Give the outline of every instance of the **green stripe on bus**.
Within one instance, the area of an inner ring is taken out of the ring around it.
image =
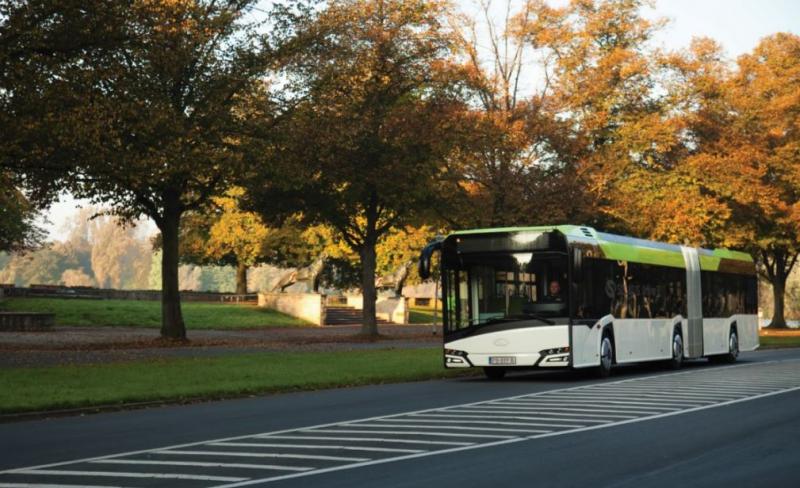
[[[651,247],[644,245],[640,245],[616,242],[609,242],[597,237],[597,232],[591,227],[567,224],[569,225],[537,226],[524,226],[474,229],[455,231],[450,235],[469,235],[499,233],[537,232],[548,232],[557,231],[569,238],[577,238],[582,241],[589,241],[599,246],[607,259],[629,261],[650,264],[685,268],[682,252]],[[748,263],[753,263],[752,257],[747,253],[725,249],[706,250],[702,249],[699,254],[701,270],[718,271],[722,262],[726,268],[732,261],[737,261],[749,269]],[[649,241],[655,245],[660,243],[654,241]],[[617,236],[624,240],[625,236]]]
[[[682,253],[658,249],[622,244],[603,242],[598,243],[603,251],[605,259],[636,262],[640,263],[667,266],[681,268],[685,267],[684,259]]]

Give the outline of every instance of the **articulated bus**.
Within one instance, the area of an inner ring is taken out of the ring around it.
[[[585,226],[562,225],[558,226],[502,228],[459,231],[429,244],[421,253],[419,265],[420,277],[430,277],[432,254],[440,250],[444,337],[444,363],[447,368],[483,367],[488,379],[501,379],[508,370],[518,368],[593,368],[601,376],[608,376],[613,365],[649,361],[662,361],[677,369],[685,359],[706,357],[712,360],[735,362],[739,352],[758,349],[757,286],[754,262],[748,254],[724,249],[713,250],[668,244],[604,233]]]

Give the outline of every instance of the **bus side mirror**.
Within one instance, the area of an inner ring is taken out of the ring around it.
[[[576,283],[580,282],[582,280],[583,272],[583,262],[582,251],[579,249],[574,249],[572,255],[572,281]]]
[[[425,280],[429,278],[431,274],[431,259],[434,252],[441,249],[444,239],[445,238],[438,237],[426,246],[421,252],[418,267],[418,273],[421,279]]]

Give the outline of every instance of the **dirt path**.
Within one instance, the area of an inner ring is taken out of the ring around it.
[[[379,327],[380,339],[370,341],[358,336],[360,325],[330,327],[277,327],[241,330],[190,330],[188,343],[175,343],[161,340],[157,329],[122,327],[58,327],[46,332],[5,332],[0,335],[0,367],[52,366],[62,364],[85,364],[183,357],[205,357],[248,352],[281,351],[289,352],[314,351],[341,351],[365,349],[434,347],[441,344],[441,328],[433,335],[430,326],[412,325],[387,325]]]

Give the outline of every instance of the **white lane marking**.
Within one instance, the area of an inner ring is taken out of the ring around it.
[[[653,390],[662,391],[666,388],[675,391],[681,391],[701,393],[715,392],[728,393],[759,393],[772,389],[770,388],[755,386],[751,387],[745,386],[737,386],[737,387],[712,384],[699,383],[694,385],[687,385],[684,383],[672,383],[665,385],[629,385],[625,387],[610,386],[597,389],[600,391],[619,391],[623,390],[632,392]]]
[[[163,450],[154,452],[158,454],[183,455],[196,455],[246,457],[265,458],[280,458],[303,459],[310,459],[336,461],[344,461],[358,462],[370,460],[370,458],[341,457],[333,456],[311,455],[294,454],[272,453],[241,452],[225,451],[197,451],[175,450]]]
[[[604,405],[608,409],[590,408],[583,405],[574,405],[570,403],[562,402],[557,402],[541,404],[534,402],[527,402],[523,399],[499,402],[489,405],[481,405],[480,408],[489,407],[502,407],[527,408],[536,409],[559,410],[567,410],[573,412],[604,412],[635,413],[650,413],[649,410],[642,410],[636,407],[627,407],[611,405]],[[477,408],[475,407],[459,407],[462,408]]]
[[[456,426],[434,425],[413,424],[391,423],[384,422],[403,422],[402,420],[386,419],[376,419],[375,422],[381,422],[377,425],[362,423],[357,423],[347,424],[347,426],[362,428],[404,428],[427,429],[431,429],[439,431],[439,429],[453,430],[470,431],[501,432],[510,432],[517,433],[521,432],[528,433],[539,433],[550,432],[550,430],[528,429],[515,429],[497,428],[475,427]]]
[[[170,461],[148,460],[107,459],[101,460],[90,461],[93,463],[112,464],[149,465],[163,465],[209,467],[235,468],[252,469],[280,470],[285,471],[306,471],[316,469],[313,467],[305,467],[257,464],[233,463],[211,462]]]
[[[641,392],[628,393],[640,399],[657,401],[672,401],[677,400],[684,401],[689,401],[697,403],[712,403],[718,401],[723,401],[742,397],[748,395],[740,394],[729,394],[725,395],[717,394],[688,394],[679,392],[673,393]]]
[[[691,407],[715,402],[712,400],[696,400],[676,401],[665,395],[663,399],[654,399],[645,398],[641,395],[629,395],[630,401],[623,395],[564,395],[562,396],[554,396],[553,398],[558,399],[570,404],[578,403],[607,404],[627,404],[635,406],[641,406],[648,409],[664,409],[659,406],[684,408],[682,407]]]
[[[514,438],[462,447],[458,447],[418,454],[410,454],[406,456],[376,460],[357,464],[332,467],[313,471],[308,474],[320,474],[348,469],[374,465],[403,460],[425,457],[436,454],[445,454],[483,448],[503,445],[526,441],[529,438],[523,437],[516,437]],[[235,488],[237,487],[283,480],[296,477],[293,475],[282,475],[256,480],[252,480],[252,483],[245,482],[218,486],[214,488]]]
[[[564,431],[528,437],[530,439],[535,439],[564,434],[594,430],[601,428],[609,427],[662,418],[710,409],[744,402],[796,391],[800,391],[800,386],[796,386],[754,396],[732,400],[715,404],[701,406],[681,411],[658,414],[653,416],[645,417],[623,421],[611,424],[596,426],[591,426],[571,431]]]
[[[554,418],[532,417],[517,415],[494,415],[494,411],[491,416],[483,415],[457,414],[449,414],[445,415],[433,414],[414,414],[413,418],[431,418],[452,419],[456,418],[473,419],[484,419],[491,418],[487,422],[491,422],[495,419],[528,420],[538,421],[547,420],[589,423],[605,423],[610,421],[608,420],[593,420],[586,418],[571,419],[563,418]],[[526,423],[521,425],[531,425]],[[571,427],[576,425],[570,424]]]
[[[439,432],[407,431],[384,430],[380,431],[370,430],[346,429],[326,429],[322,430],[303,430],[300,432],[321,433],[352,433],[375,434],[391,434],[431,436],[437,437],[441,436],[450,437],[482,438],[505,439],[513,438],[517,436],[499,435],[475,434],[443,433]],[[355,427],[355,425],[350,425],[350,427]],[[361,425],[356,426],[363,427]]]
[[[234,488],[304,476],[314,475],[331,472],[411,459],[450,453],[519,442],[524,440],[528,440],[565,435],[586,431],[602,429],[622,425],[652,420],[725,406],[800,390],[800,386],[766,393],[751,397],[743,398],[715,404],[696,407],[681,411],[664,413],[607,424],[541,434],[524,438],[516,438],[484,444],[429,452],[398,457],[376,460],[355,464],[325,468],[306,473],[291,474],[219,486],[215,488]]]
[[[765,375],[760,374],[756,375],[743,375],[733,380],[718,380],[722,383],[728,385],[735,385],[740,379],[744,383],[751,381],[759,382],[757,386],[766,385],[778,385],[786,380],[780,379],[775,379],[775,375]],[[705,380],[705,384],[712,385],[717,383],[717,378],[710,378]],[[675,382],[671,382],[663,384],[675,384]]]
[[[634,415],[599,414],[596,410],[588,413],[578,413],[555,411],[544,410],[540,408],[520,407],[485,406],[482,408],[459,409],[447,410],[447,412],[482,413],[488,414],[503,413],[528,414],[574,416],[581,420],[584,418],[620,418],[625,419],[638,417]],[[548,417],[541,417],[546,419]]]
[[[416,444],[431,445],[443,445],[466,446],[476,444],[472,442],[438,441],[388,438],[364,437],[321,436],[315,436],[275,435],[264,434],[266,435],[253,436],[257,438],[272,439],[303,440],[305,439],[312,440],[351,441],[373,442],[386,443]]]
[[[656,383],[659,385],[668,385],[672,387],[689,388],[709,388],[732,389],[742,389],[746,390],[751,389],[756,389],[763,388],[758,384],[746,384],[734,379],[729,379],[718,376],[712,380],[700,380],[695,383],[690,384],[680,381],[676,381],[669,379]],[[651,385],[645,384],[640,385],[631,385],[635,387],[645,387]]]
[[[346,450],[364,451],[387,452],[396,452],[413,453],[424,452],[427,450],[391,448],[371,447],[358,447],[339,445],[325,445],[317,444],[313,445],[305,444],[259,443],[220,442],[218,443],[210,443],[207,445],[216,446],[253,447],[278,447],[304,449],[323,449]]]
[[[639,408],[651,410],[663,410],[671,408],[683,408],[696,406],[715,402],[712,400],[701,400],[674,401],[667,398],[661,399],[654,399],[644,398],[639,395],[630,395],[630,400],[622,395],[615,395],[613,396],[597,397],[593,399],[589,396],[572,397],[566,396],[556,398],[566,404],[582,405],[586,403],[606,406],[621,405],[627,403],[631,405],[635,408]]]
[[[197,475],[172,473],[151,473],[129,472],[88,471],[58,470],[39,470],[29,469],[27,470],[17,470],[14,474],[41,475],[73,476],[96,477],[119,477],[142,478],[169,479],[178,479],[227,482],[247,481],[250,478]]]
[[[515,422],[495,421],[494,418],[489,419],[482,417],[486,420],[477,421],[473,420],[454,420],[432,419],[428,420],[415,415],[410,419],[393,419],[381,420],[380,423],[389,422],[420,423],[447,424],[469,424],[514,425],[523,426],[546,427],[575,427],[575,424],[557,424],[537,422]],[[441,428],[451,428],[444,425]],[[539,421],[542,419],[534,419]],[[513,429],[511,431],[519,431]]]
[[[673,407],[682,408],[686,406],[695,406],[696,402],[679,402],[666,399],[662,402],[656,401],[644,401],[634,400],[635,396],[631,394],[631,399],[624,398],[620,395],[606,396],[597,396],[590,394],[555,394],[547,397],[547,402],[559,402],[562,404],[573,404],[578,405],[587,404],[608,406],[617,405],[629,405],[633,408],[640,409],[655,410],[662,410]],[[545,401],[543,399],[538,399],[537,402]]]
[[[770,388],[760,388],[756,390],[738,391],[734,392],[730,390],[715,389],[707,388],[701,389],[675,386],[671,385],[667,386],[655,385],[639,385],[637,386],[631,385],[625,386],[604,388],[596,390],[597,394],[613,394],[625,391],[629,394],[649,393],[666,394],[707,395],[705,394],[716,395],[738,395],[744,393],[759,393]]]
[[[650,410],[641,410],[637,408],[628,408],[612,406],[606,406],[610,408],[604,409],[600,408],[581,406],[570,406],[571,404],[563,402],[556,404],[544,405],[516,402],[498,402],[495,406],[506,408],[506,405],[513,407],[524,407],[535,410],[557,411],[582,412],[586,414],[602,412],[602,413],[627,414],[651,414]],[[490,407],[488,405],[484,407]]]
[[[126,488],[121,486],[97,485],[86,485],[82,484],[78,485],[72,484],[51,484],[29,483],[0,483],[0,488]]]
[[[718,393],[696,392],[689,392],[671,388],[669,389],[646,389],[626,390],[622,389],[614,390],[604,390],[602,393],[606,395],[632,395],[638,398],[657,399],[685,399],[689,400],[698,399],[711,399],[720,398],[727,399],[739,397],[748,395],[745,393]]]
[[[622,409],[626,405],[632,405],[624,401],[599,401],[585,400],[553,399],[548,398],[547,400],[532,400],[524,402],[529,405],[537,405],[555,407],[562,405],[586,405],[587,410],[591,406],[598,405],[604,407],[613,407],[619,405]],[[638,410],[661,411],[680,410],[680,407],[661,407],[649,406],[638,404],[634,404],[631,408]]]
[[[590,392],[578,391],[569,391],[562,393],[557,393],[552,396],[557,397],[567,397],[579,399],[587,398],[588,399],[602,399],[607,398],[612,400],[617,399],[626,400],[630,399],[640,401],[647,405],[660,401],[681,405],[694,402],[694,400],[690,400],[676,399],[671,395],[671,391],[664,389],[656,394],[664,396],[656,400],[640,396],[639,390],[633,390],[621,389],[618,391],[594,391]],[[644,391],[640,393],[645,394],[650,392]],[[626,390],[628,393],[621,393]]]

